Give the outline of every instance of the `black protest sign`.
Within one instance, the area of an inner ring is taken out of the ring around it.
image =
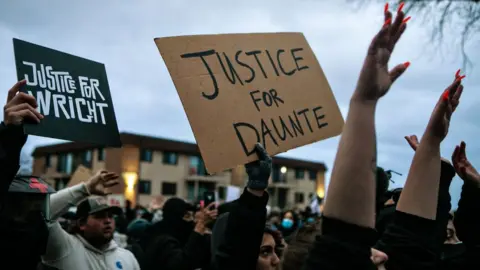
[[[121,146],[120,138],[104,64],[89,60],[17,39],[13,39],[18,80],[26,79],[26,85],[22,91],[35,97],[38,104],[38,111],[46,117],[38,124],[25,123],[24,127],[25,133],[40,136],[117,147]]]

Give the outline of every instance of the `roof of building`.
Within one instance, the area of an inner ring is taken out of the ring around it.
[[[174,152],[193,155],[199,155],[200,153],[198,146],[194,143],[180,141],[163,138],[125,132],[121,132],[120,137],[123,145],[133,145],[141,148],[145,148],[153,150]],[[68,152],[84,151],[89,149],[102,147],[102,145],[78,142],[66,142],[68,143],[63,143],[41,146],[35,148],[32,154],[35,157],[39,157],[44,155]],[[324,163],[275,156],[273,159],[274,164],[293,168],[297,167],[306,169],[326,171],[327,169]]]

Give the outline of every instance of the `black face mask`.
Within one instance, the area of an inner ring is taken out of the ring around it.
[[[45,253],[49,234],[48,224],[42,213],[39,211],[34,211],[29,213],[24,222],[6,221],[0,221],[0,231],[5,235],[2,235],[2,240],[7,253],[18,254],[18,253],[23,254],[27,257],[39,257]]]
[[[195,226],[195,222],[193,221],[183,221],[182,227],[181,229],[183,232],[188,234],[192,232]]]

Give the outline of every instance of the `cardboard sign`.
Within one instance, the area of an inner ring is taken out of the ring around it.
[[[258,159],[253,149],[256,142],[261,142],[271,155],[341,134],[344,120],[325,76],[313,52],[302,33],[271,33],[269,34],[237,34],[171,37],[154,39],[165,62],[180,97],[209,173],[214,173]]]
[[[121,143],[105,68],[103,64],[23,41],[17,39],[13,39],[18,80],[27,80],[26,86],[22,91],[35,97],[38,104],[38,111],[46,117],[39,124],[25,123],[24,128],[26,133],[40,136],[91,143],[115,147],[120,147]]]
[[[88,168],[80,164],[75,171],[71,177],[70,181],[68,183],[67,187],[71,187],[86,181],[90,179],[93,175],[92,171]]]

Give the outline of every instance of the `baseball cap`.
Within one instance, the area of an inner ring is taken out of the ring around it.
[[[119,207],[110,205],[105,197],[97,196],[90,196],[90,197],[84,200],[77,206],[76,217],[78,218],[87,216],[96,213],[109,210],[110,211],[114,214],[119,215],[123,213],[122,209]]]

